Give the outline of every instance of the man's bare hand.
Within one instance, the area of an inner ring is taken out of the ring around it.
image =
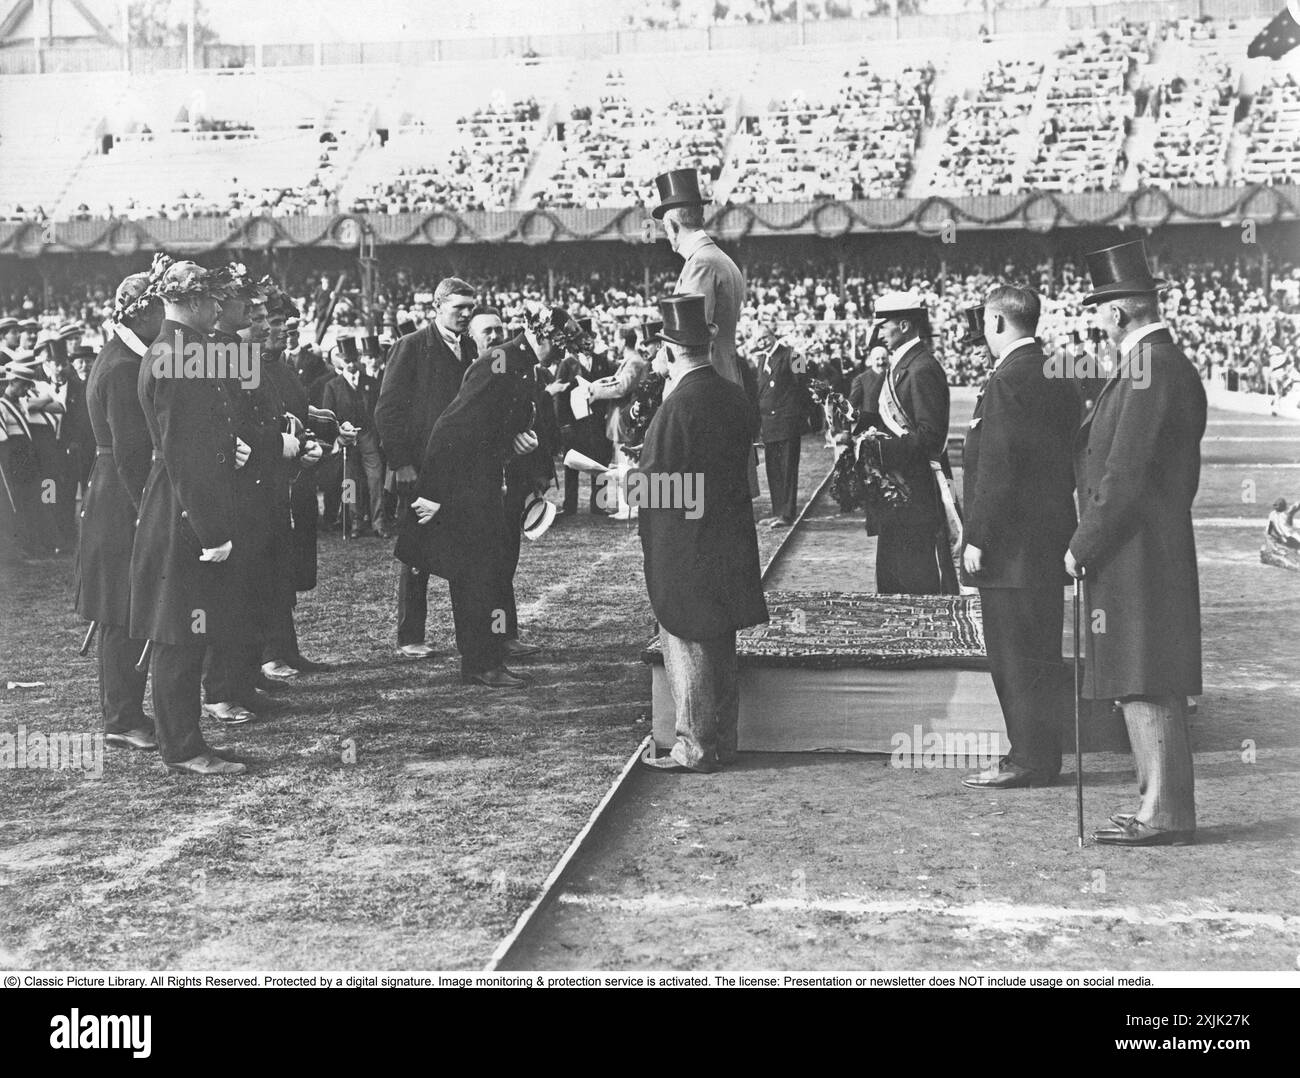
[[[232,550],[232,541],[228,540],[223,544],[214,548],[204,548],[199,559],[201,561],[218,563],[226,561]]]
[[[963,554],[963,567],[968,574],[977,574],[982,571],[982,549],[969,544],[965,548]]]
[[[293,459],[297,457],[301,449],[301,444],[298,438],[290,434],[282,434],[282,454],[285,459]]]
[[[237,469],[243,467],[247,462],[251,454],[251,447],[240,438],[236,437],[234,450],[235,466]]]
[[[322,459],[324,452],[323,448],[318,441],[310,441],[301,458],[301,463],[307,466],[311,466],[316,464]]]
[[[411,503],[420,524],[427,524],[440,508],[441,504],[419,496]]]
[[[516,455],[525,455],[537,449],[540,443],[538,437],[532,430],[515,435],[512,445]]]

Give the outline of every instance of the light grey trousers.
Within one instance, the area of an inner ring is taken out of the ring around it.
[[[1193,761],[1188,730],[1185,695],[1123,699],[1121,703],[1136,768],[1141,804],[1136,814],[1137,820],[1160,830],[1194,831],[1196,826]]]
[[[736,673],[736,633],[732,632],[706,641],[693,641],[674,636],[660,626],[660,642],[668,681],[675,703],[676,740],[671,751],[673,758],[688,768],[709,771],[734,760],[737,751],[738,691]]]

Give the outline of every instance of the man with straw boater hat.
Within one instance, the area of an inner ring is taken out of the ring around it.
[[[1194,841],[1196,825],[1192,755],[1187,720],[1187,697],[1201,694],[1201,634],[1197,564],[1191,510],[1199,482],[1200,444],[1206,425],[1206,394],[1196,370],[1162,322],[1157,293],[1164,283],[1150,273],[1142,241],[1133,241],[1086,255],[1093,289],[1083,302],[1095,306],[1117,363],[1079,427],[1073,449],[1080,518],[1064,559],[1067,573],[1083,579],[1087,625],[1084,698],[1120,701],[1136,766],[1141,801],[1134,812],[1112,815],[1113,826],[1094,832],[1097,843],[1121,846],[1187,845]]]

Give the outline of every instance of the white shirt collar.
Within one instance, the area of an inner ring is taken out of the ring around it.
[[[711,241],[707,233],[701,230],[692,234],[690,238],[686,240],[679,251],[680,256],[685,260],[687,260],[702,247]]]
[[[1029,345],[1034,345],[1038,342],[1034,336],[1026,336],[1017,339],[1009,344],[1001,353],[997,358],[994,365],[994,369],[1001,365],[1009,355],[1017,349]]]
[[[459,357],[460,353],[460,337],[444,328],[441,324],[435,321],[434,325],[436,330],[452,351]]]
[[[1168,328],[1161,320],[1132,331],[1125,336],[1121,342],[1118,355],[1124,356],[1141,341],[1151,334]]]
[[[137,356],[143,357],[147,351],[147,347],[133,331],[121,324],[115,324],[113,330],[117,337]]]
[[[900,345],[892,351],[889,357],[889,366],[892,371],[895,368],[906,354],[915,346],[919,345],[923,342],[920,337],[912,338]]]

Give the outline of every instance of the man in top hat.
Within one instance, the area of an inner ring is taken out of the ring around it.
[[[140,365],[138,394],[152,440],[152,466],[143,495],[131,561],[130,636],[151,641],[154,717],[161,757],[168,768],[198,775],[236,775],[247,769],[208,748],[200,728],[202,666],[207,646],[248,632],[239,622],[240,604],[232,602],[230,566],[226,565],[236,539],[237,515],[235,472],[248,459],[248,447],[236,438],[236,414],[226,381],[184,369],[184,351],[203,348],[218,315],[219,281],[194,262],[178,262],[167,268],[153,287],[165,307],[160,331]]]
[[[1073,445],[1080,518],[1065,555],[1066,572],[1083,578],[1088,630],[1083,697],[1121,702],[1136,767],[1141,801],[1136,811],[1111,817],[1115,826],[1095,832],[1098,843],[1125,846],[1176,845],[1193,843],[1196,825],[1192,755],[1187,722],[1187,697],[1202,693],[1199,587],[1191,508],[1199,483],[1200,443],[1206,424],[1206,395],[1196,369],[1174,341],[1159,312],[1158,289],[1164,284],[1150,273],[1142,241],[1133,241],[1086,255],[1093,290],[1083,302],[1095,307],[1118,362],[1084,419]]]
[[[474,355],[474,345],[465,334],[477,302],[474,287],[459,278],[450,277],[442,280],[434,291],[435,319],[419,331],[399,338],[388,361],[375,410],[375,422],[390,473],[399,492],[399,515],[407,511],[434,423],[457,394]],[[428,574],[403,562],[399,575],[397,640],[399,652],[410,658],[426,658],[435,653],[425,642]]]
[[[954,594],[959,590],[949,548],[942,500],[932,462],[939,463],[945,480],[950,474],[946,452],[949,415],[949,391],[946,373],[928,349],[929,323],[923,302],[916,292],[886,292],[875,303],[873,331],[869,346],[878,342],[888,349],[888,368],[873,398],[866,400],[858,422],[858,430],[877,429],[860,451],[870,453],[881,470],[900,474],[910,492],[909,501],[878,522],[867,521],[879,531],[876,555],[876,588],[880,594]]]
[[[704,199],[700,191],[698,172],[694,169],[677,169],[658,175],[655,181],[660,201],[651,213],[663,223],[670,246],[684,261],[674,291],[679,294],[699,294],[705,296],[707,321],[716,326],[710,361],[724,378],[743,388],[746,384],[742,358],[737,351],[736,330],[745,299],[744,278],[735,263],[704,230]],[[750,479],[751,492],[757,497],[757,454],[751,450]],[[757,410],[757,400],[750,403]]]
[[[335,414],[341,428],[346,424],[351,432],[345,436],[351,444],[348,453],[348,476],[343,476],[343,453],[334,454],[322,479],[325,485],[325,519],[331,527],[340,502],[340,485],[344,478],[350,481],[350,522],[355,534],[387,537],[383,525],[383,466],[378,437],[374,423],[374,410],[379,390],[379,384],[366,373],[354,338],[344,338],[343,370],[326,384],[321,406]],[[367,354],[373,356],[378,352],[378,337],[367,337],[366,343]],[[357,494],[365,492],[369,525],[363,525],[362,501]]]
[[[1039,297],[1027,289],[1001,285],[990,292],[984,305],[967,309],[967,340],[986,348],[994,358],[993,370],[977,401],[965,442],[964,461],[965,520],[962,559],[966,580],[979,588],[985,641],[991,675],[1002,709],[1009,745],[999,764],[963,780],[968,788],[995,790],[1050,785],[1062,766],[1059,733],[1067,695],[1062,653],[1063,589],[1067,580],[1059,567],[1076,524],[1071,442],[1078,423],[1078,400],[1067,379],[1049,377],[1044,349],[1035,335],[1041,308]]]
[[[640,504],[639,521],[647,589],[660,630],[659,639],[676,709],[676,739],[669,755],[642,761],[657,770],[708,772],[735,760],[739,700],[736,676],[736,631],[767,620],[747,473],[751,444],[758,431],[751,404],[740,386],[727,383],[709,363],[712,326],[707,322],[705,297],[678,294],[660,301],[663,323],[659,337],[667,354],[669,390],[649,427],[637,469],[649,490],[681,490],[681,504]]]
[[[76,577],[76,608],[78,615],[97,624],[98,681],[106,744],[148,751],[158,749],[153,720],[143,710],[147,676],[135,669],[146,642],[130,635],[131,558],[137,519],[151,464],[151,438],[138,395],[141,362],[149,343],[158,337],[162,319],[162,303],[147,292],[151,274],[137,273],[124,278],[115,293],[110,334],[86,382],[86,401],[94,442],[94,462],[82,513]]]
[[[765,466],[772,511],[772,515],[759,523],[775,528],[789,527],[794,521],[797,511],[798,482],[802,437],[806,430],[809,401],[809,380],[803,358],[795,356],[789,339],[778,340],[773,326],[765,323],[757,340],[758,362],[758,398]]]

